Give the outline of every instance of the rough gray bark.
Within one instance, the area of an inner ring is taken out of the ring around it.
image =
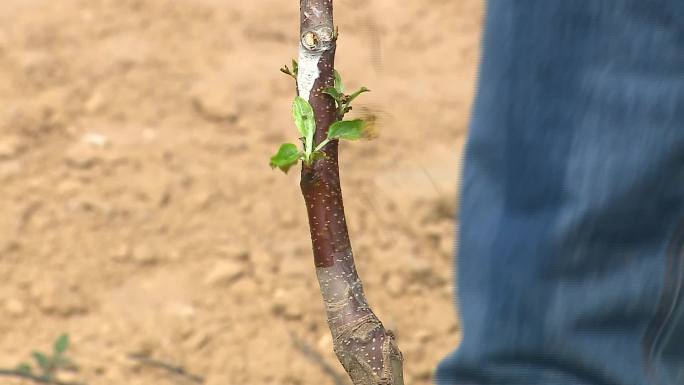
[[[334,351],[355,385],[403,385],[403,360],[392,332],[385,329],[368,304],[355,266],[346,223],[339,177],[338,156],[338,141],[332,141],[322,149],[327,156],[302,169],[301,187],[308,213],[317,276],[325,305],[329,326],[333,337]],[[335,104],[332,98],[322,92],[327,87],[333,86],[334,78],[333,71],[337,36],[334,29],[332,0],[300,0],[301,28],[297,85],[299,95],[308,100],[314,110],[316,122],[315,143],[320,143],[326,138],[328,127],[337,119]]]

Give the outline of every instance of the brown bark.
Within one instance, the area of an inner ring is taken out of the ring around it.
[[[333,339],[335,353],[355,385],[403,385],[403,371],[402,357],[392,332],[385,329],[368,305],[355,265],[346,223],[338,168],[338,141],[332,141],[323,148],[327,157],[303,168],[300,183],[308,213],[315,265]],[[313,108],[316,121],[315,143],[320,143],[326,138],[328,127],[337,119],[335,101],[321,91],[334,84],[334,65],[336,42],[333,24],[333,9],[332,0],[300,0],[301,18],[301,32],[298,91],[304,98],[309,91],[308,100]],[[306,68],[308,62],[302,57],[317,58],[312,61],[318,68]],[[310,90],[304,82],[315,79]]]

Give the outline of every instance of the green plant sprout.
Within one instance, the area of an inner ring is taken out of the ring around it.
[[[76,383],[68,383],[57,381],[57,375],[60,370],[72,370],[77,366],[65,355],[70,343],[69,334],[62,334],[54,341],[53,346],[52,353],[46,353],[34,350],[31,354],[35,363],[35,368],[30,362],[23,362],[17,365],[15,369],[8,370],[4,369],[0,369],[0,375],[20,377],[40,383],[59,385],[79,385]]]
[[[286,65],[280,69],[281,72],[292,77],[296,80],[297,79],[298,71],[298,63],[297,61],[293,59],[292,62],[292,69],[288,68],[288,66]]]
[[[370,137],[366,122],[360,119],[352,120],[343,120],[346,113],[352,110],[351,104],[360,94],[371,91],[364,87],[348,95],[344,93],[344,87],[340,74],[334,70],[334,87],[328,87],[323,92],[335,100],[337,120],[329,127],[326,138],[315,146],[314,137],[316,129],[316,123],[313,109],[309,102],[300,96],[296,97],[293,103],[292,112],[295,125],[299,132],[303,149],[299,150],[295,144],[289,143],[282,144],[277,152],[270,160],[270,167],[278,168],[287,173],[289,169],[301,160],[306,167],[311,167],[316,160],[325,158],[324,147],[333,140],[348,140],[352,141]],[[298,64],[296,60],[292,60],[292,70],[286,64],[280,71],[296,79],[298,71]]]
[[[369,88],[363,87],[349,95],[344,94],[344,86],[339,72],[335,69],[334,74],[334,87],[328,87],[323,92],[333,98],[336,103],[338,120],[342,120],[346,114],[352,110],[351,102],[364,92],[370,92]]]

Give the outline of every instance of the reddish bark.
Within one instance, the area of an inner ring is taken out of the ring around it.
[[[355,265],[346,223],[339,175],[338,156],[338,141],[331,141],[322,149],[326,157],[302,168],[300,184],[308,214],[317,276],[326,308],[328,323],[333,337],[334,351],[355,385],[403,385],[402,368],[402,356],[396,344],[394,335],[385,328],[369,307]],[[302,72],[318,74],[316,78],[308,95],[316,120],[315,144],[320,143],[326,138],[328,129],[337,119],[336,102],[322,90],[334,86],[334,65],[336,42],[333,25],[333,9],[332,0],[300,0],[301,12],[301,47],[303,56],[311,54],[318,58],[318,71],[311,72],[312,68],[302,68],[303,62],[300,55],[299,81],[303,83],[306,79]],[[301,94],[303,87],[299,84],[298,90]]]

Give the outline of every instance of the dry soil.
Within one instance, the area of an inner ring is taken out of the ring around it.
[[[79,373],[65,373],[62,379],[109,385],[192,384],[187,377],[131,359],[130,353],[144,354],[203,377],[207,385],[334,384],[325,364],[342,373],[334,357],[314,274],[305,212],[295,171],[286,176],[268,168],[268,158],[281,142],[297,140],[289,111],[295,85],[277,69],[295,55],[298,33],[298,2],[293,0],[1,0],[0,5],[0,335],[0,367],[12,367],[36,349],[46,350],[60,333],[68,332],[72,339],[71,358],[80,365]],[[349,88],[365,85],[374,91],[360,98],[356,114],[375,117],[380,136],[374,141],[341,145],[343,187],[353,246],[370,301],[385,324],[396,331],[405,356],[407,384],[429,384],[437,361],[457,346],[460,331],[453,305],[452,265],[459,162],[474,85],[482,9],[481,0],[336,0],[336,17],[341,33],[337,65]],[[18,380],[2,378],[2,384],[24,384]],[[325,366],[302,351],[315,352]]]

